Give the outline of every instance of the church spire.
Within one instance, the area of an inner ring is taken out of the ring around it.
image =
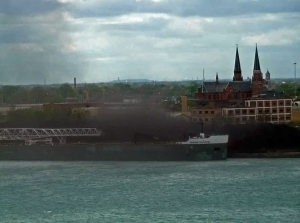
[[[260,94],[263,90],[264,82],[262,73],[260,69],[259,57],[258,56],[257,44],[256,43],[256,48],[255,55],[254,64],[252,80],[252,95]]]
[[[254,65],[254,70],[260,70],[260,65],[258,53],[257,47],[257,43],[256,46],[255,56]]]
[[[235,61],[234,72],[233,81],[243,81],[243,80],[240,62],[238,49],[238,45],[236,45],[236,52]]]
[[[236,49],[235,64],[234,71],[238,71],[241,72],[241,67],[240,62],[238,49],[238,45],[237,45]]]

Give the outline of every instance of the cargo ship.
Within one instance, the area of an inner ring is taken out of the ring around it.
[[[24,145],[16,144],[2,144],[0,147],[0,160],[20,160],[53,161],[193,161],[216,160],[223,160],[227,158],[227,153],[228,135],[206,135],[203,133],[190,137],[186,140],[175,142],[141,142],[137,141],[125,143],[84,143],[68,144],[64,137],[73,136],[80,134],[87,136],[100,135],[103,133],[94,129],[74,129],[64,130],[60,129],[52,130],[54,129],[32,130],[24,129],[12,130],[10,129],[5,132],[0,131],[0,138],[7,140],[25,139]],[[52,143],[51,136],[57,136],[60,140],[60,144],[56,144]]]

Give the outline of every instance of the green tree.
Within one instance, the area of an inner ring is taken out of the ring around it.
[[[23,88],[20,86],[16,86],[6,85],[8,86],[3,86],[1,90],[3,102],[4,103],[10,104],[11,103],[11,99],[12,95],[16,93],[17,92]]]
[[[194,95],[197,90],[199,86],[197,82],[195,81],[194,81],[189,84],[191,85],[188,85],[188,90],[191,97],[194,97]]]
[[[66,83],[64,84],[63,84],[59,87],[59,91],[60,95],[62,98],[73,97],[75,96],[75,92],[72,86]]]
[[[294,97],[295,95],[299,95],[300,93],[300,88],[299,84],[292,83],[290,82],[285,82],[287,83],[282,83],[277,85],[275,88],[275,90],[283,92],[284,94],[290,97]]]
[[[30,103],[30,93],[28,89],[24,88],[20,88],[20,89],[12,94],[10,98],[10,103],[13,104],[25,104]]]
[[[31,101],[34,103],[44,103],[47,97],[47,92],[44,87],[38,86],[34,87],[33,87],[30,92]]]

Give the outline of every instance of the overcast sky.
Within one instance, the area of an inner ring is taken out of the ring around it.
[[[257,42],[262,72],[270,71],[272,77],[294,77],[294,62],[298,62],[300,79],[300,0],[114,0],[0,0],[0,84],[23,84],[38,83],[43,84],[45,79],[47,83],[73,82],[73,77],[77,77],[78,82],[104,82],[117,79],[140,78],[145,78],[153,80],[163,80],[202,79],[202,70],[205,69],[205,79],[214,79],[217,71],[220,79],[233,77],[233,73],[236,44],[238,44],[243,78],[251,77],[254,63],[255,46]]]

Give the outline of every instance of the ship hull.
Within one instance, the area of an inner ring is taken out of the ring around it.
[[[214,160],[224,160],[227,156],[227,143],[213,144],[182,145],[170,144],[137,144],[126,143],[122,144],[107,144],[63,145],[43,145],[21,146],[0,146],[0,160],[22,160],[27,161],[31,160],[42,161],[191,161]]]

